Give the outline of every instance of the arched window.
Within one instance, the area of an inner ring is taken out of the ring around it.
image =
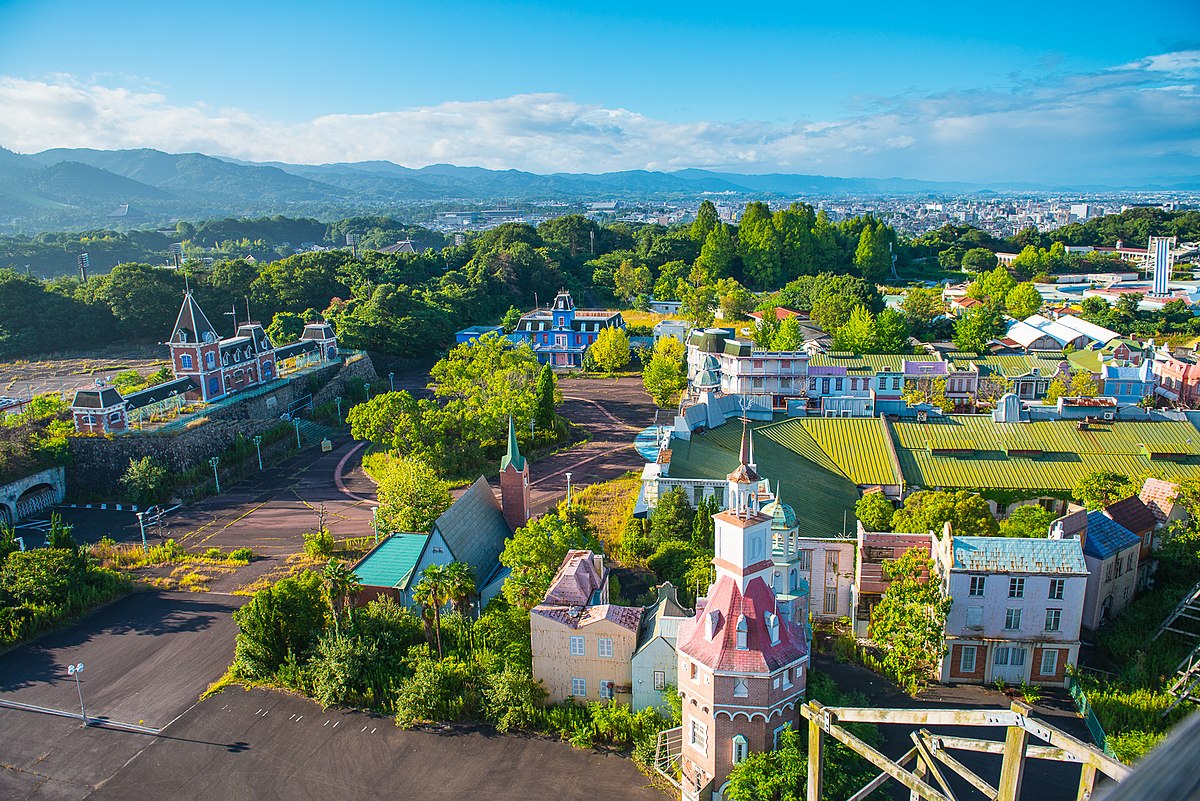
[[[192,356],[189,354],[182,354],[180,358],[181,368],[185,370],[189,370],[192,369],[193,363]]]
[[[739,734],[732,737],[732,763],[737,764],[746,758],[749,752],[747,739],[743,735]]]
[[[205,362],[206,368],[210,369],[214,369],[216,364],[215,353],[210,351],[205,354]]]
[[[736,650],[748,650],[748,626],[745,615],[739,615],[736,626]]]

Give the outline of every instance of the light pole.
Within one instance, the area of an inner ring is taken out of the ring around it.
[[[135,512],[139,522],[139,527],[143,548],[144,551],[148,551],[148,547],[146,539],[145,530],[144,515],[150,510]]]
[[[262,471],[263,467],[261,452],[261,443],[262,439],[261,435],[256,435],[253,439],[256,449],[259,469]]]
[[[568,471],[566,473],[567,488],[566,489],[566,503],[569,508],[571,501],[571,482],[572,472]]]
[[[365,398],[368,402],[370,399],[370,393],[369,395],[370,387],[370,382],[364,382],[364,390]]]
[[[68,666],[68,675],[73,677],[77,687],[81,709],[81,713],[82,725],[86,727],[88,724],[80,682],[79,676],[84,670],[84,663],[80,662],[76,664]]]
[[[341,409],[342,397],[338,395],[335,399],[337,410],[338,424],[341,425],[344,421],[342,416]]]
[[[390,391],[394,392],[394,372],[389,372]]]
[[[213,470],[214,474],[214,480],[217,494],[220,494],[219,474],[218,471],[219,457],[215,456],[208,461]]]
[[[297,448],[299,449],[302,447],[301,442],[300,428],[299,425],[300,421],[298,417],[293,419],[296,434]]]
[[[372,519],[374,532],[375,544],[378,545],[379,539],[378,518],[377,520],[378,507],[372,507]]]

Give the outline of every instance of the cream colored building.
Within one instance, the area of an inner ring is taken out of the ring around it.
[[[557,703],[571,698],[581,702],[608,700],[630,704],[632,689],[632,658],[637,642],[642,610],[610,604],[608,596],[608,571],[601,556],[586,550],[573,550],[568,553],[553,580],[542,603],[531,611],[532,676],[547,690],[547,703]]]

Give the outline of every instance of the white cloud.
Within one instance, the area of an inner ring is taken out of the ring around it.
[[[156,87],[133,89],[58,75],[39,80],[0,76],[0,144],[27,153],[52,147],[155,148],[175,152],[196,151],[258,161],[276,160],[303,163],[385,159],[414,167],[437,162],[548,172],[699,167],[750,172],[785,171],[854,176],[903,176],[942,179],[1108,182],[1200,174],[1200,114],[1193,85],[1178,79],[1200,69],[1200,50],[1156,55],[1100,73],[1069,76],[1049,85],[1026,85],[917,98],[876,98],[856,114],[840,119],[816,119],[669,122],[626,109],[579,103],[561,94],[526,94],[474,102],[459,101],[367,114],[333,114],[293,124],[265,118],[246,110],[175,104]]]

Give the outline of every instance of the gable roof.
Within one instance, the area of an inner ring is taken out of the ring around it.
[[[414,533],[397,533],[387,538],[369,552],[352,567],[362,586],[397,588],[402,590],[407,589],[420,558],[430,535]]]
[[[542,603],[552,605],[584,606],[589,604],[604,584],[605,576],[592,551],[572,549],[568,552],[553,578]]]
[[[574,629],[606,621],[613,623],[633,633],[638,631],[642,612],[641,608],[624,607],[613,604],[601,604],[581,607],[572,606],[541,605],[534,607],[531,613],[553,620]]]
[[[1084,540],[1083,553],[1091,557],[1104,560],[1122,551],[1140,545],[1140,539],[1129,530],[1098,511],[1088,512],[1087,534]]]
[[[187,342],[206,342],[206,335],[211,335],[211,341],[217,342],[220,338],[214,328],[198,305],[190,291],[187,291],[170,336],[171,341],[175,341],[176,333],[182,330],[188,334]]]
[[[669,582],[664,582],[658,589],[658,597],[655,603],[643,612],[635,654],[660,636],[670,636],[673,640],[677,626],[664,626],[664,618],[684,619],[692,617],[693,613],[680,605],[677,598],[677,589]]]
[[[1069,574],[1085,575],[1089,572],[1083,559],[1084,552],[1078,540],[1068,538],[1060,539],[954,536],[953,541],[954,570],[1006,573]]]
[[[192,378],[184,377],[158,384],[128,395],[125,399],[130,410],[139,409],[177,395],[181,395],[198,388]]]
[[[484,582],[494,573],[506,539],[512,534],[492,491],[485,478],[481,477],[434,522],[434,528],[442,537],[455,560],[470,565],[474,571],[477,581]]]
[[[1112,504],[1104,510],[1104,514],[1112,520],[1133,533],[1151,531],[1156,525],[1156,519],[1153,513],[1141,499],[1135,495]]]
[[[1159,523],[1165,523],[1172,512],[1179,492],[1179,485],[1156,478],[1147,478],[1139,495],[1139,497],[1146,505]]]

